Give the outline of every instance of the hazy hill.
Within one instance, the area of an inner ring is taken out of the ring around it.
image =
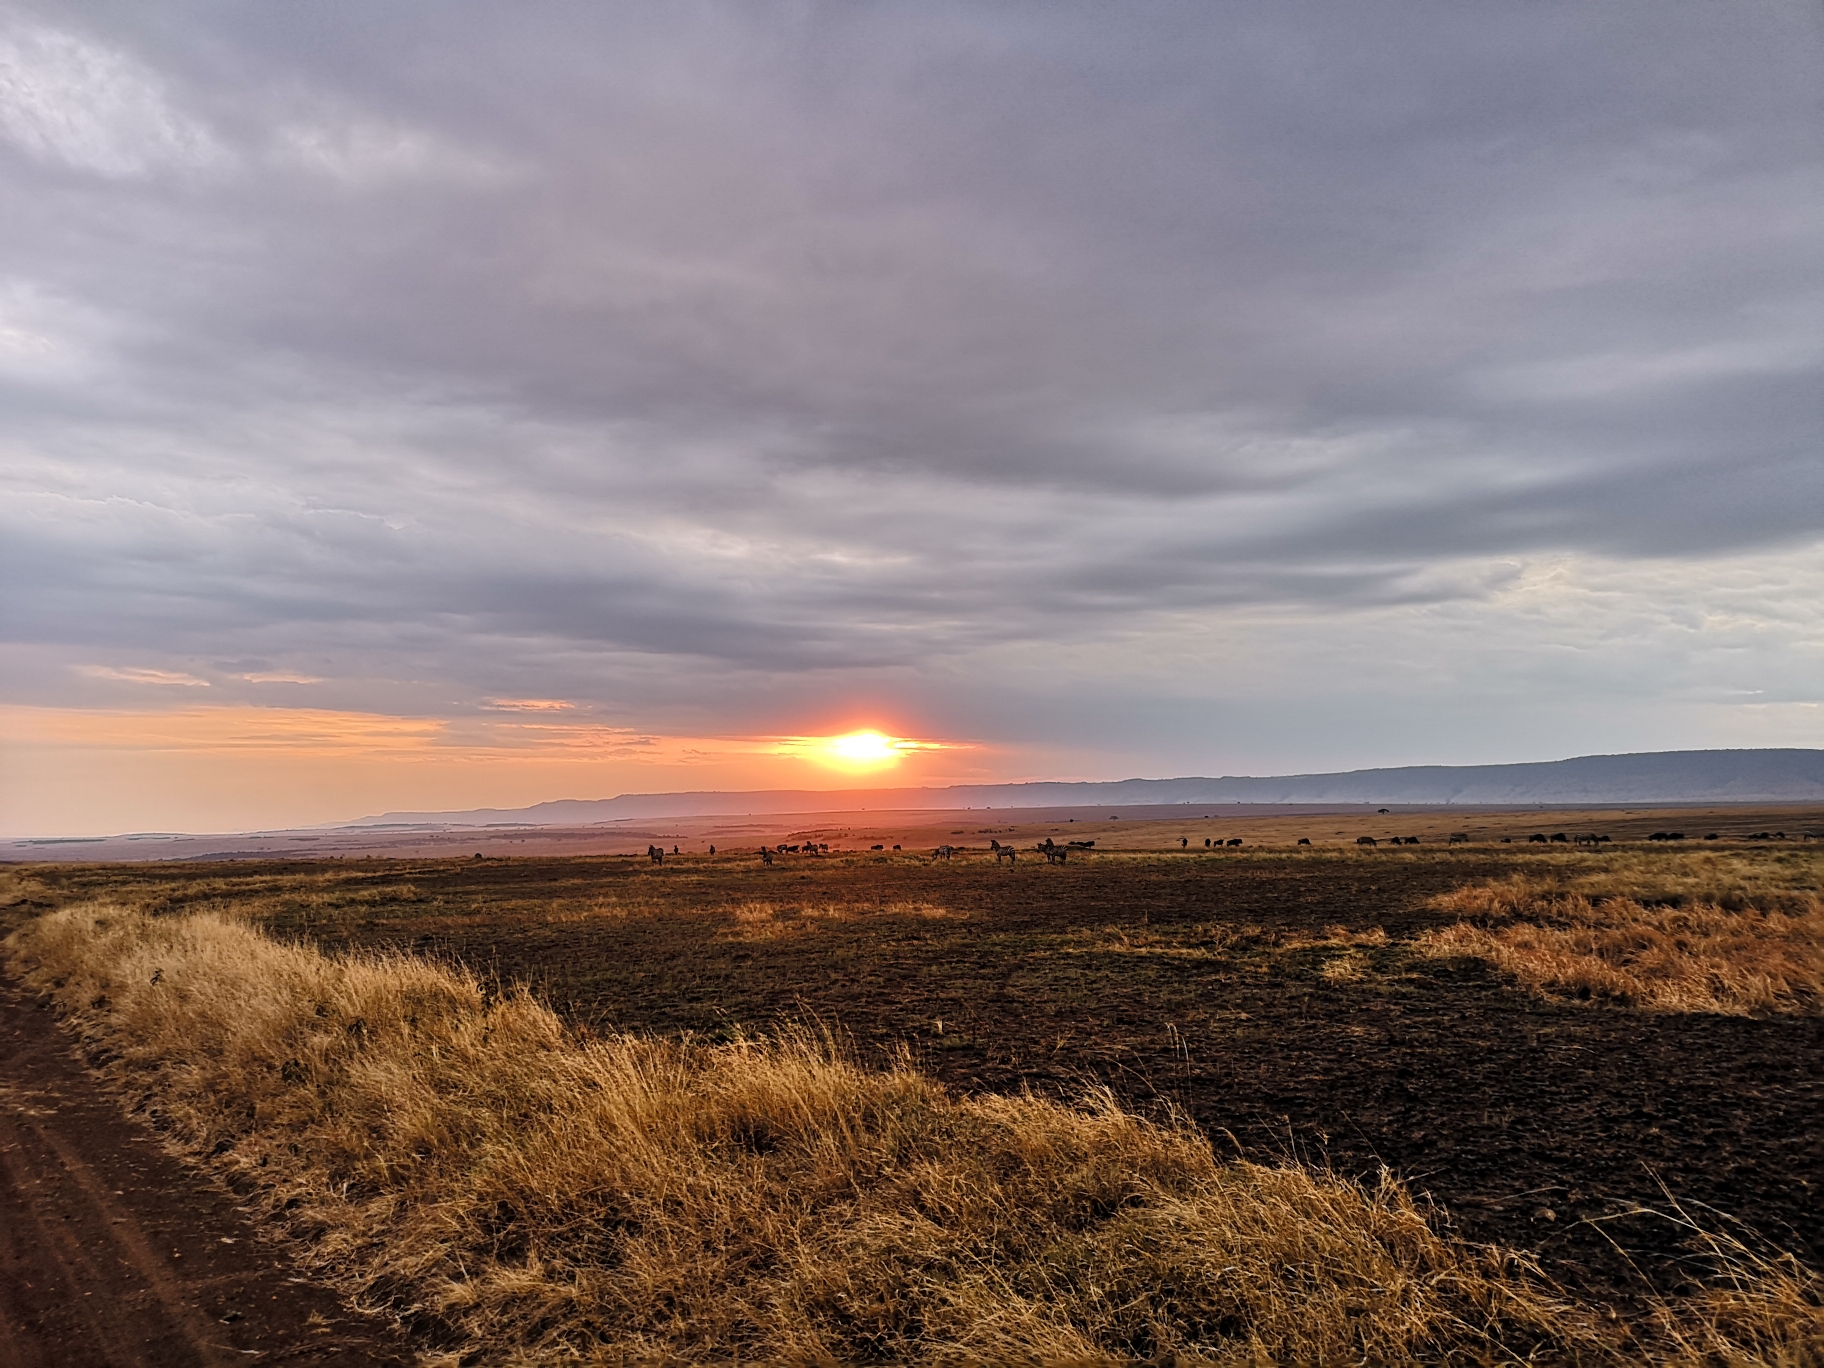
[[[520,809],[485,809],[457,812],[394,812],[349,824],[578,825],[638,818],[837,811],[1224,803],[1486,805],[1537,804],[1560,806],[1651,803],[1824,802],[1824,749],[1745,749],[1683,751],[1581,757],[1549,762],[1479,766],[1420,766],[1272,777],[1208,777],[1100,782],[1047,782],[919,788],[627,794],[608,799],[551,801]]]

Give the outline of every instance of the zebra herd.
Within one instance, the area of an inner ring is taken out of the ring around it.
[[[1029,848],[1050,864],[1066,864],[1070,851],[1088,851],[1096,846],[1095,840],[1073,840],[1060,844],[1049,837]],[[1578,834],[1534,832],[1525,838],[1528,844],[1571,844],[1595,848],[1613,841],[1608,834]],[[764,865],[772,865],[780,854],[829,855],[828,843],[805,841],[795,844],[763,845],[758,852]],[[1419,846],[1422,842],[1418,835],[1399,835],[1381,838],[1363,834],[1354,839],[1357,848],[1375,848],[1384,841],[1394,846]],[[992,839],[988,850],[997,865],[1002,861],[1017,863],[1018,847]],[[1202,848],[1214,851],[1242,848],[1245,843],[1243,838],[1205,838]],[[970,853],[967,847],[944,844],[932,850],[932,860],[948,860]],[[652,844],[647,847],[647,856],[654,865],[662,865],[667,855],[680,855],[680,849],[675,844],[668,852],[663,846]],[[1647,839],[1656,842],[1675,842],[1687,839],[1682,831],[1653,832]],[[1784,840],[1785,832],[1755,832],[1745,838],[1751,840]],[[1468,832],[1450,832],[1445,842],[1452,846],[1473,841]],[[1313,843],[1309,837],[1298,837],[1295,845],[1309,848]],[[1180,850],[1189,850],[1190,838],[1180,836]],[[884,842],[870,846],[872,852],[884,852]],[[891,851],[900,853],[902,846],[894,843]],[[1815,833],[1806,832],[1805,839],[1811,839]],[[1718,839],[1713,833],[1704,839]],[[1505,836],[1504,844],[1515,838]],[[716,854],[714,845],[708,853]]]

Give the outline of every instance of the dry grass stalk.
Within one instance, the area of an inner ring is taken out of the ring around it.
[[[957,918],[964,915],[939,906],[920,902],[898,902],[870,905],[839,903],[797,905],[759,901],[739,904],[727,909],[733,923],[723,934],[735,940],[771,940],[830,925],[880,917],[909,917],[929,920]]]
[[[1473,956],[1487,960],[1540,991],[1584,1000],[1603,999],[1651,1010],[1745,1015],[1760,1012],[1815,1014],[1824,1009],[1824,902],[1814,893],[1781,891],[1774,910],[1755,905],[1747,896],[1726,892],[1712,900],[1679,898],[1676,905],[1651,905],[1623,895],[1595,897],[1546,880],[1520,876],[1460,890],[1436,899],[1432,905],[1463,916],[1465,921],[1418,938],[1420,949],[1437,957]]]
[[[578,1036],[524,993],[497,994],[463,971],[403,955],[329,958],[213,916],[159,918],[87,905],[37,919],[7,941],[14,968],[56,1000],[181,1145],[235,1172],[304,1240],[303,1257],[357,1296],[404,1314],[435,1312],[456,1334],[450,1362],[1079,1362],[1501,1362],[1536,1353],[1557,1361],[1636,1362],[1654,1347],[1553,1291],[1526,1261],[1441,1238],[1397,1182],[1369,1188],[1309,1170],[1220,1162],[1195,1130],[1141,1120],[1101,1095],[1074,1109],[1032,1097],[962,1098],[906,1067],[866,1071],[813,1029],[719,1045]],[[1747,1282],[1703,1317],[1654,1332],[1662,1357],[1770,1363],[1754,1346],[1793,1344],[1779,1308],[1809,1294],[1790,1278]]]
[[[485,1359],[723,1360],[736,1355],[807,1361],[1095,1361],[1181,1353],[1212,1362],[1401,1360],[1464,1353],[1505,1357],[1501,1344],[1595,1348],[1594,1320],[1559,1301],[1519,1263],[1441,1239],[1397,1183],[1368,1189],[1322,1174],[1217,1161],[1200,1134],[1130,1116],[1103,1095],[1078,1110],[1030,1097],[963,1099],[907,1068],[865,1071],[814,1031],[716,1046],[573,1037],[548,1010],[520,993],[495,996],[463,972],[404,956],[331,959],[215,917],[158,918],[85,906],[39,919],[9,942],[18,968],[55,996],[194,1153],[214,1153],[311,1237],[309,1258],[368,1300],[437,1312]]]

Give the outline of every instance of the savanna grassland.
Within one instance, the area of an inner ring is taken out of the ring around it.
[[[1720,843],[1566,849],[1496,847],[1079,853],[1066,866],[872,853],[727,857],[512,859],[17,867],[5,874],[11,968],[56,1001],[133,1106],[156,1112],[184,1146],[266,1200],[325,1278],[418,1322],[430,1341],[483,1355],[717,1361],[732,1356],[955,1360],[1180,1357],[1220,1361],[1504,1359],[1810,1362],[1824,1347],[1816,1268],[1824,1258],[1824,846]]]

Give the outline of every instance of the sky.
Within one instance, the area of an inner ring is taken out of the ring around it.
[[[0,834],[234,830],[639,791],[1279,773],[1715,746],[1824,746],[1824,10],[1811,3],[1014,3],[240,3],[64,0],[0,10]],[[862,730],[919,743],[831,750],[816,739]]]

